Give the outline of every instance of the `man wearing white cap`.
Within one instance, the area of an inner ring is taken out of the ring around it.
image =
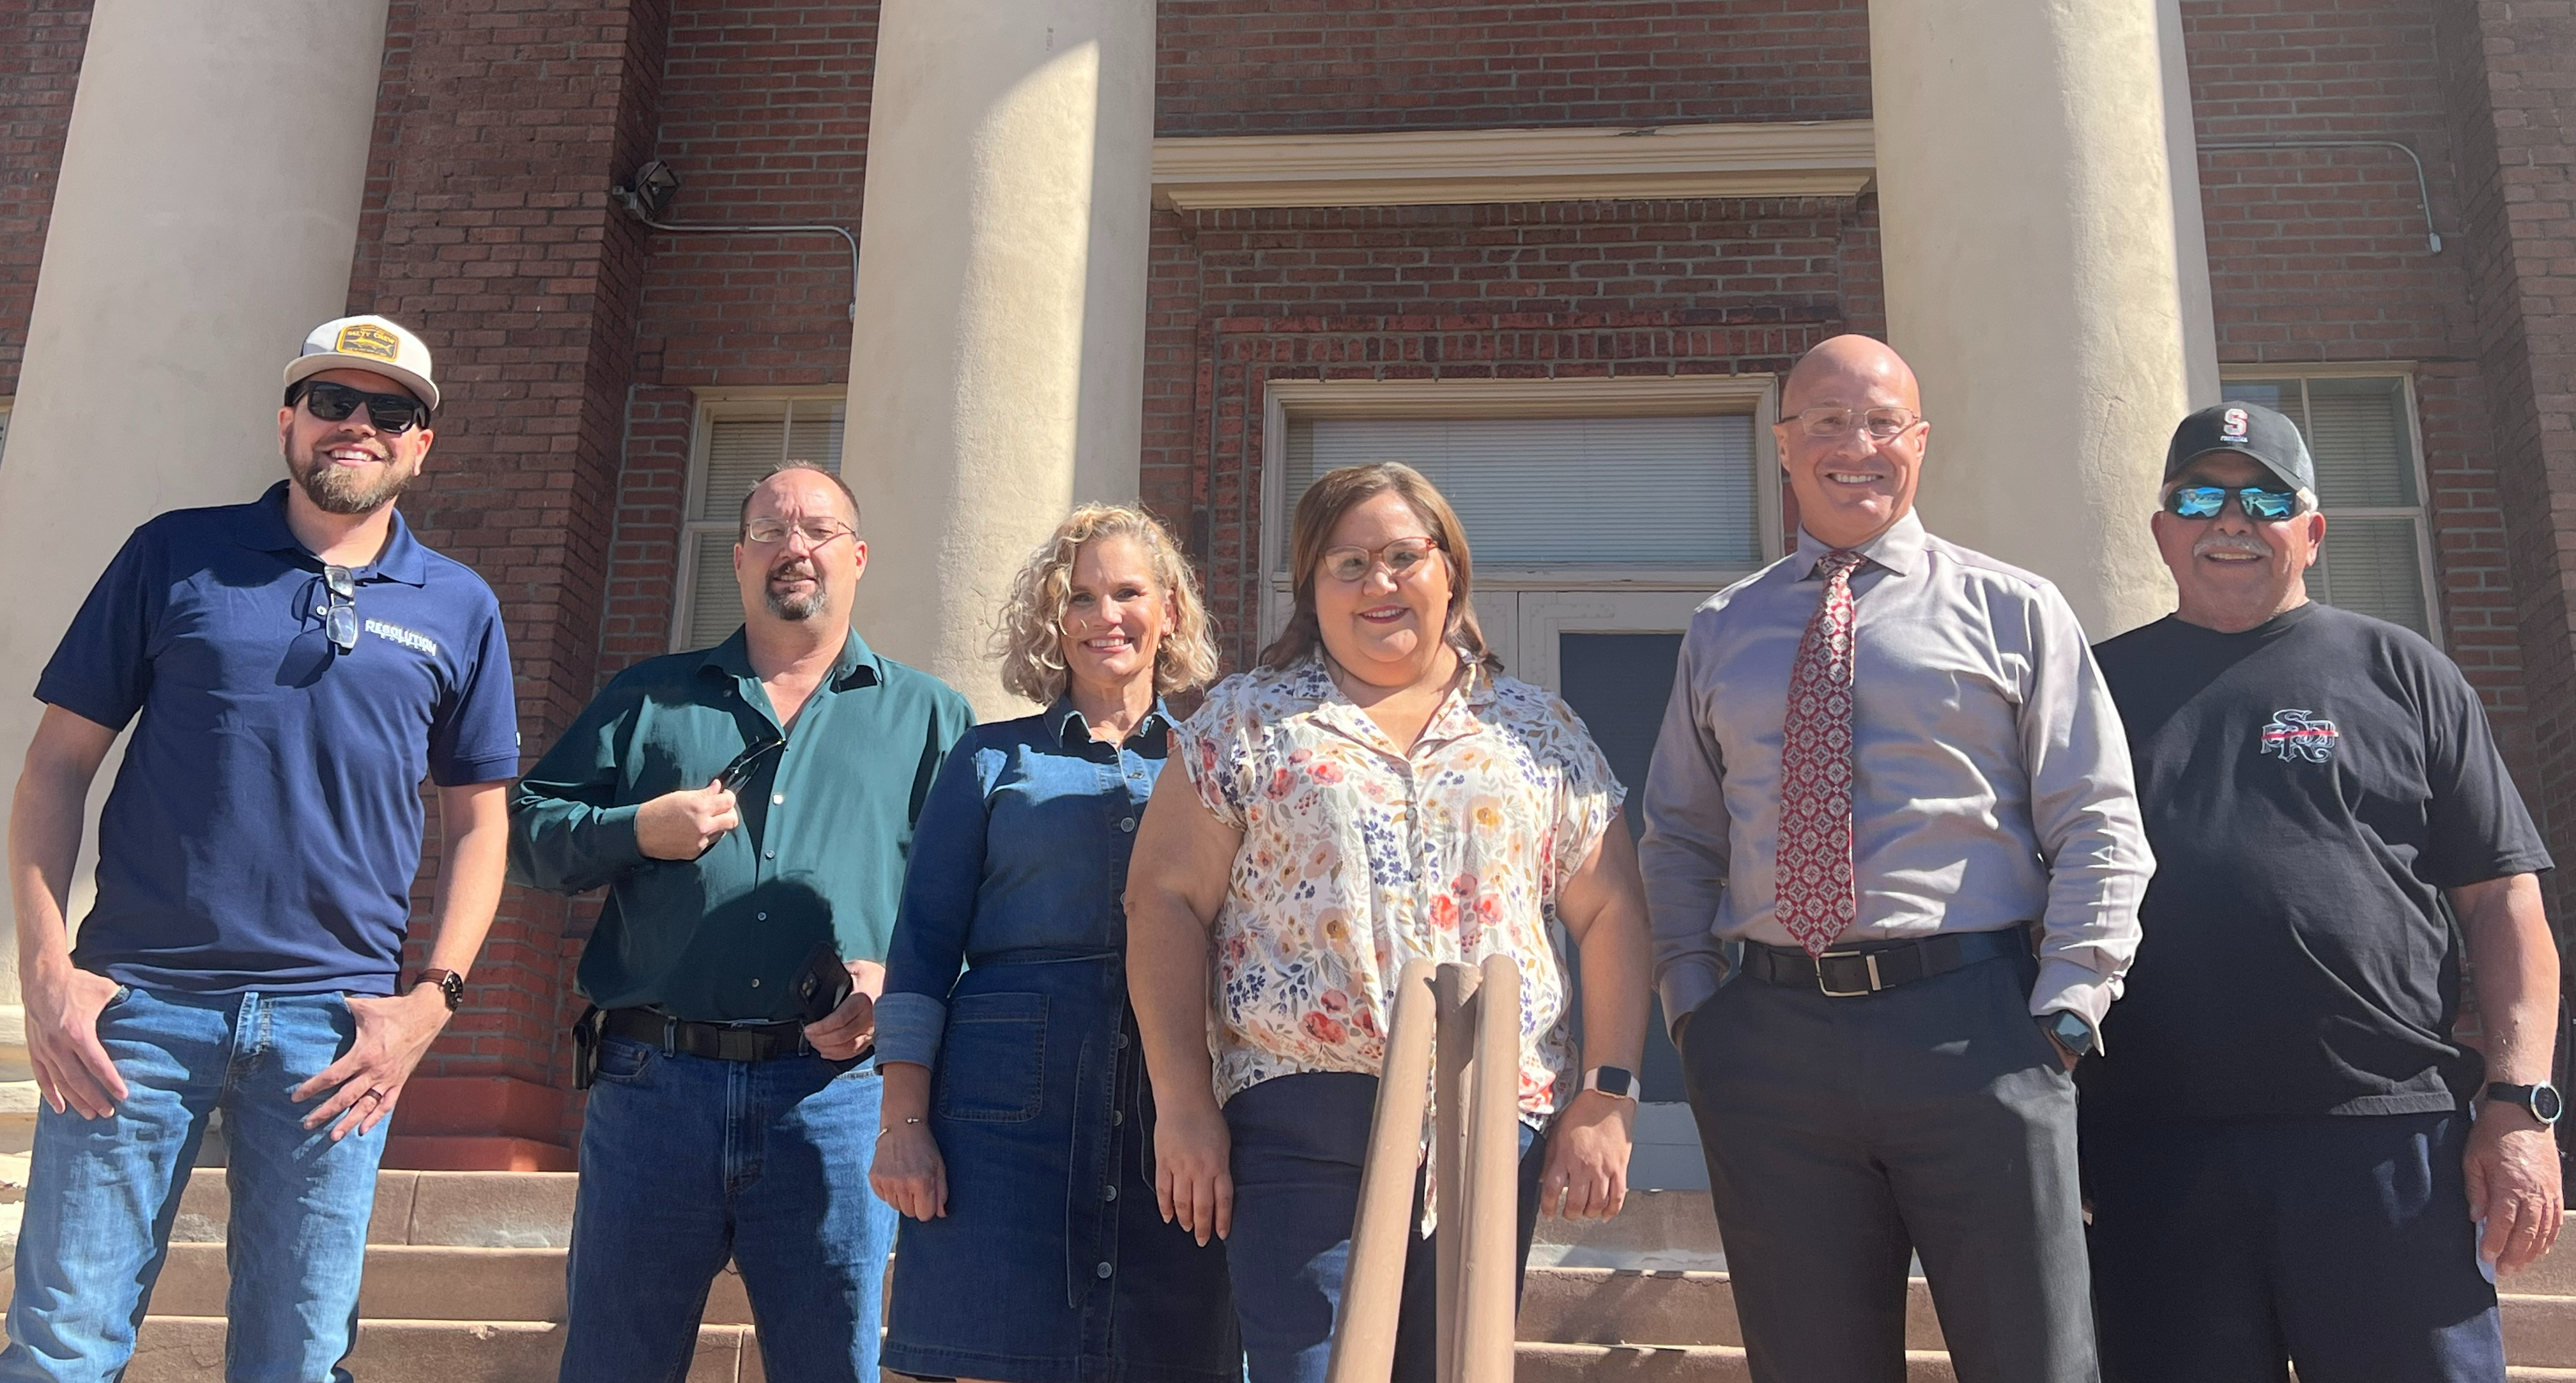
[[[230,1152],[228,1379],[344,1380],[385,1118],[453,1010],[494,912],[505,868],[505,784],[518,768],[512,683],[497,598],[475,572],[420,545],[393,506],[429,455],[438,392],[427,347],[396,323],[365,315],[323,324],[287,367],[278,434],[289,477],[249,504],[163,513],[134,532],[94,587],[35,687],[46,707],[17,787],[8,843],[28,1049],[42,1096],[0,1380],[102,1380],[122,1374],[210,1115],[222,1110]],[[444,839],[431,965],[407,979],[399,972],[424,824],[418,785],[436,783]],[[102,815],[95,901],[71,943],[65,917],[88,789],[116,734],[134,730]]]

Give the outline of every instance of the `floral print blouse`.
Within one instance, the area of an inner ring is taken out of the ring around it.
[[[1586,729],[1560,698],[1536,686],[1476,669],[1452,691],[1408,755],[1342,693],[1317,656],[1288,669],[1240,674],[1219,684],[1179,731],[1174,752],[1209,811],[1244,837],[1213,930],[1216,1003],[1210,1033],[1219,1102],[1272,1077],[1309,1072],[1378,1073],[1383,1063],[1389,992],[1409,960],[1478,962],[1494,952],[1514,956],[1522,973],[1519,1104],[1525,1121],[1544,1121],[1578,1077],[1569,1029],[1571,999],[1555,909],[1562,886],[1602,839],[1625,794]]]

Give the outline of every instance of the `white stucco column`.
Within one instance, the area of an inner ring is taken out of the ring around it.
[[[222,5],[96,0],[43,255],[0,482],[0,763],[12,785],[41,708],[28,693],[80,602],[132,528],[165,509],[249,500],[283,472],[274,428],[281,368],[313,325],[344,312],[381,64],[387,0],[228,0]],[[18,993],[13,936],[0,938],[0,999],[14,1005]],[[116,765],[112,759],[94,790],[85,856],[95,858],[95,814]],[[75,922],[89,894],[87,857],[73,896]],[[17,1040],[13,1012],[0,1021]]]
[[[856,625],[878,650],[936,673],[966,693],[987,717],[1010,709],[986,651],[986,633],[1017,564],[1077,500],[1133,500],[1138,487],[1155,56],[1153,0],[885,0],[879,20],[843,471],[861,502],[871,561],[856,602]]]
[[[1873,107],[1890,337],[1919,374],[1933,428],[1920,505],[1932,530],[2058,582],[2095,639],[2159,617],[2172,608],[2171,584],[2147,532],[2167,437],[2192,403],[2197,354],[2207,347],[2206,254],[2193,257],[2187,288],[2172,172],[2177,134],[2167,119],[2169,72],[2160,31],[2168,0],[1871,0]]]

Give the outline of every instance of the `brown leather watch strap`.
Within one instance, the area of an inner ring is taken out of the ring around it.
[[[419,972],[417,983],[435,985],[440,989],[450,1012],[454,1013],[461,1008],[464,984],[463,976],[454,971],[442,968],[426,968]]]

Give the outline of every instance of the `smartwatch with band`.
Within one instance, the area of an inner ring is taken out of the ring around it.
[[[2484,1099],[2521,1108],[2545,1126],[2555,1125],[2564,1111],[2564,1103],[2559,1091],[2547,1082],[2529,1085],[2521,1085],[2499,1082],[2485,1086]]]
[[[416,984],[431,984],[439,989],[449,1011],[452,1015],[460,1009],[464,991],[464,978],[454,971],[441,968],[426,968],[419,973]]]
[[[1584,1073],[1581,1090],[1589,1091],[1596,1090],[1614,1097],[1636,1101],[1638,1097],[1636,1076],[1624,1068],[1604,1065],[1592,1068]]]
[[[2069,1010],[2055,1010],[2036,1019],[2042,1027],[2067,1052],[2078,1058],[2087,1055],[2093,1050],[2096,1040],[2093,1028],[2083,1017]]]

